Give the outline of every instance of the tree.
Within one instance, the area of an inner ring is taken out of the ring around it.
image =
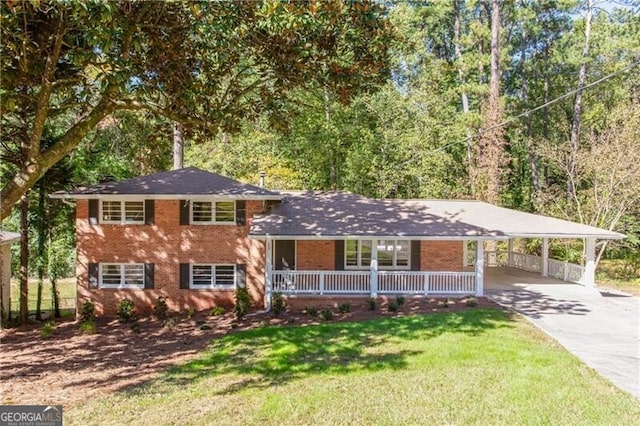
[[[1,102],[3,157],[13,159],[1,172],[7,177],[1,193],[0,218],[5,218],[12,207],[46,171],[77,147],[91,130],[118,110],[146,110],[205,132],[216,133],[218,129],[237,130],[241,119],[267,112],[273,123],[282,123],[283,103],[292,88],[317,83],[328,87],[345,103],[356,93],[374,88],[385,78],[388,69],[387,54],[391,31],[385,20],[384,9],[375,2],[307,2],[266,0],[262,2],[137,2],[127,1],[90,3],[78,0],[67,2],[6,2],[1,4],[3,52],[1,85],[3,94]],[[54,144],[44,149],[40,144],[43,128],[69,111],[74,118],[69,122],[57,121],[64,130]],[[27,156],[14,156],[15,144],[25,144]]]

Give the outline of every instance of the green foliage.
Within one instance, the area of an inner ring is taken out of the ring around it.
[[[84,321],[79,324],[79,331],[83,334],[96,334],[97,332],[97,326],[95,320],[87,320],[89,321]]]
[[[368,310],[373,311],[377,310],[376,309],[376,304],[377,306],[376,299],[374,298],[370,298],[367,300],[367,304]]]
[[[226,312],[225,308],[221,306],[217,306],[213,308],[212,308],[210,312],[210,316],[219,316],[225,314]]]
[[[405,297],[403,296],[398,295],[397,297],[396,295],[396,303],[399,307],[400,306],[404,305],[405,301]]]
[[[450,304],[450,303],[449,299],[443,299],[445,300],[440,300],[437,302],[437,306],[441,308],[448,308]]]
[[[286,312],[286,301],[281,293],[275,292],[277,293],[273,293],[271,300],[271,308],[272,312],[275,317],[279,317],[282,313]]]
[[[347,313],[351,312],[351,304],[346,302],[341,304],[340,304],[338,308],[339,312],[345,314],[343,313]]]
[[[50,338],[53,333],[55,329],[55,322],[51,320],[45,322],[43,326],[40,329],[40,334],[41,338],[46,339]]]
[[[387,309],[391,312],[396,312],[399,310],[399,306],[396,301],[392,301],[387,303]]]
[[[478,302],[476,298],[474,297],[467,297],[465,301],[465,305],[468,307],[476,307],[478,306]]]
[[[251,301],[250,296],[246,287],[241,287],[236,290],[235,310],[234,310],[237,319],[240,320],[248,313],[251,306]]]
[[[195,308],[190,306],[190,307],[187,308],[187,318],[192,318],[195,314],[196,311]]]
[[[318,310],[316,307],[312,306],[307,306],[304,311],[305,311],[306,314],[310,316],[315,317],[318,315]]]
[[[127,323],[134,322],[136,318],[135,305],[133,301],[129,299],[123,299],[118,302],[117,307],[117,315],[120,323]]]
[[[157,319],[162,320],[166,319],[166,318],[168,314],[168,307],[166,299],[168,299],[164,296],[158,296],[155,301],[153,311]]]
[[[95,304],[90,300],[86,300],[81,307],[80,316],[81,323],[90,322],[95,320]]]
[[[318,314],[318,318],[323,321],[329,321],[333,319],[334,315],[332,310],[328,309],[324,309]]]

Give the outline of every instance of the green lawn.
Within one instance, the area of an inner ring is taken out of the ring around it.
[[[634,424],[640,416],[640,403],[614,387],[525,321],[511,319],[500,310],[484,309],[453,313],[388,318],[358,323],[333,323],[302,327],[270,327],[236,333],[217,340],[196,360],[168,371],[155,381],[102,399],[92,400],[64,411],[66,424],[446,424]]]
[[[66,278],[56,281],[60,299],[61,308],[64,309],[75,307],[76,289],[76,278]],[[19,310],[20,290],[18,279],[12,279],[10,292],[12,304],[12,310],[17,312]],[[51,309],[52,304],[51,285],[48,279],[43,280],[43,291],[42,296],[43,302],[42,307],[46,310]],[[30,311],[35,311],[36,307],[37,293],[37,280],[33,279],[29,279],[29,307]]]

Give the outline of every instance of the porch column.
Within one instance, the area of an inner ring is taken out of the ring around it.
[[[272,253],[273,245],[273,241],[271,238],[267,238],[265,242],[265,278],[264,276],[265,287],[264,306],[267,311],[271,309],[272,280],[272,261],[273,257]]]
[[[467,240],[463,240],[463,267],[467,267],[468,265],[468,242]]]
[[[483,281],[484,269],[484,249],[482,240],[478,240],[476,244],[476,264],[475,268],[476,278],[476,296],[483,296],[483,289],[484,285]]]
[[[512,254],[514,250],[514,240],[511,238],[509,238],[508,241],[508,262],[507,266],[511,267],[513,264],[513,256]]]
[[[370,296],[373,298],[377,297],[378,287],[378,251],[377,246],[378,244],[378,240],[373,240],[372,243],[371,259],[370,270]]]
[[[585,241],[585,253],[586,259],[584,273],[582,283],[585,287],[594,288],[595,286],[595,238],[586,238]]]
[[[548,276],[549,254],[549,239],[547,238],[543,238],[542,241],[542,275],[544,276]]]

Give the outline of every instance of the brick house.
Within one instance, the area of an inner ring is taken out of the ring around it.
[[[571,222],[506,209],[474,201],[420,200],[376,200],[345,192],[274,192],[194,168],[187,168],[116,182],[109,182],[68,192],[53,193],[52,198],[76,199],[78,307],[91,298],[99,314],[114,314],[118,300],[132,299],[139,310],[150,310],[158,296],[167,296],[170,309],[181,310],[192,307],[200,311],[217,305],[232,306],[237,287],[246,286],[255,306],[269,308],[271,293],[280,292],[301,304],[308,298],[375,297],[394,294],[482,295],[485,257],[483,242],[487,240],[509,240],[508,265],[525,269],[530,264],[539,264],[538,272],[546,275],[555,271],[547,252],[549,238],[587,238],[587,261],[576,279],[587,285],[593,285],[593,256],[596,238],[622,238],[620,234]],[[543,256],[533,263],[513,251],[511,242],[514,237],[543,238]],[[474,242],[475,250],[469,257],[468,242]]]

